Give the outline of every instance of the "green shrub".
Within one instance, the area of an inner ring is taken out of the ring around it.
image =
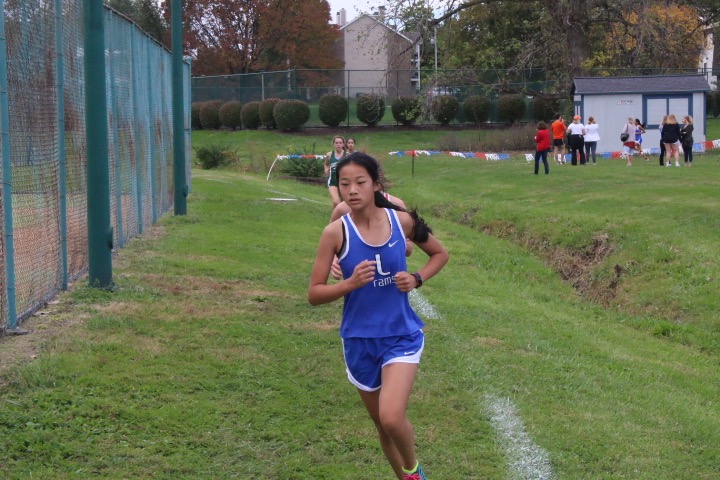
[[[242,104],[238,101],[229,101],[222,105],[219,111],[219,117],[222,125],[232,129],[240,128],[242,124],[241,116]]]
[[[283,161],[282,170],[283,173],[291,176],[305,178],[321,178],[324,174],[323,159],[307,158],[290,158]]]
[[[273,112],[277,126],[280,130],[291,131],[298,130],[309,120],[310,114],[310,110],[308,104],[300,100],[280,100],[275,106]]]
[[[216,100],[212,101],[206,102],[201,106],[199,114],[201,124],[203,129],[218,129],[221,125],[219,111],[224,102]]]
[[[400,96],[394,100],[391,106],[391,111],[395,121],[407,126],[412,125],[422,115],[422,107],[419,97]]]
[[[257,130],[261,123],[259,113],[260,101],[252,101],[247,103],[242,107],[241,112],[241,116],[242,124],[248,129]]]
[[[367,94],[359,98],[357,102],[357,117],[359,121],[370,127],[376,126],[382,119],[385,113],[385,101],[382,96],[375,94]]]
[[[459,102],[454,96],[446,95],[441,95],[434,97],[431,108],[432,115],[435,120],[443,125],[449,124],[455,117],[459,109]]]
[[[522,118],[525,112],[526,107],[524,97],[520,95],[504,95],[499,97],[498,102],[498,119],[501,121],[513,124]]]
[[[277,129],[277,124],[274,115],[273,111],[275,106],[280,100],[279,98],[269,98],[264,100],[260,103],[259,110],[259,114],[261,125],[269,129]]]
[[[554,120],[555,116],[559,113],[559,103],[558,99],[554,99],[538,97],[533,97],[533,118],[537,121],[544,120],[542,121]]]
[[[475,137],[461,136],[455,133],[450,133],[445,136],[440,138],[436,143],[437,149],[446,151],[475,152],[495,152],[524,151],[528,149],[528,145],[534,145],[534,137],[537,132],[535,124],[519,124],[508,128],[484,130],[478,133]]]
[[[718,118],[720,115],[720,91],[715,90],[706,93],[706,113],[710,115],[714,118]]]
[[[487,122],[490,113],[491,105],[490,101],[487,97],[479,95],[473,95],[466,98],[463,104],[463,110],[467,121],[476,125]]]
[[[202,129],[202,125],[200,119],[200,110],[204,102],[193,102],[191,105],[191,128],[194,130],[198,130]]]
[[[319,101],[319,117],[323,124],[332,127],[336,127],[347,118],[349,108],[347,99],[338,94],[326,94],[321,97]]]
[[[573,116],[575,115],[574,110],[574,100],[571,98],[558,99],[558,113],[563,115],[564,119],[567,121],[572,121]]]
[[[227,165],[232,161],[232,151],[227,146],[215,145],[206,145],[196,149],[196,163],[203,169],[212,169]]]

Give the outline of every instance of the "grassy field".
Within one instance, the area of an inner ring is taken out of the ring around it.
[[[720,155],[697,155],[694,168],[659,168],[656,159],[627,168],[622,160],[602,160],[594,167],[551,166],[551,175],[533,176],[532,166],[519,156],[497,162],[441,156],[416,158],[413,173],[410,157],[387,156],[392,149],[435,148],[448,137],[446,132],[391,132],[357,135],[360,146],[381,160],[392,192],[420,210],[451,254],[450,264],[419,291],[434,313],[426,320],[427,346],[409,412],[415,425],[419,457],[431,479],[717,479],[720,475],[720,328],[718,323]],[[307,283],[319,235],[331,212],[325,188],[265,174],[276,153],[329,151],[331,135],[294,136],[272,132],[199,133],[193,136],[194,146],[221,141],[237,151],[238,167],[221,171],[194,171],[187,217],[165,217],[158,226],[133,241],[115,257],[116,292],[95,291],[79,284],[26,328],[58,327],[30,362],[1,372],[0,478],[82,479],[91,478],[392,479],[356,393],[346,380],[337,330],[342,302],[313,308],[306,301]],[[0,339],[0,348],[7,352],[24,339]],[[411,270],[422,262],[421,253],[410,257]]]

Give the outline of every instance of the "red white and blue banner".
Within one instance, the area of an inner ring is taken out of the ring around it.
[[[420,156],[426,156],[445,155],[464,158],[475,158],[488,161],[496,161],[507,160],[511,158],[511,154],[505,153],[473,152],[461,152],[438,150],[400,150],[388,152],[389,155],[398,157],[409,156],[417,157]],[[270,168],[266,179],[269,180],[270,175],[277,161],[289,159],[324,159],[326,155],[300,154],[290,154],[286,155],[277,155]],[[699,153],[714,149],[720,149],[720,139],[716,140],[694,143],[692,150]],[[597,157],[608,159],[620,158],[624,158],[624,153],[620,151],[597,153]],[[642,155],[659,155],[660,151],[659,147],[643,149]],[[535,153],[527,153],[523,155],[528,162],[534,161]],[[571,158],[571,154],[567,153],[565,156],[568,162]]]
[[[458,152],[434,150],[409,150],[405,151],[399,151],[389,152],[389,155],[401,157],[407,155],[416,157],[420,155],[432,156],[433,155],[446,155],[467,158],[477,158],[492,161],[505,160],[510,159],[510,154],[504,153],[492,153],[470,152]]]

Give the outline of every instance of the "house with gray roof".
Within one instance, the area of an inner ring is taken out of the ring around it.
[[[711,89],[704,75],[690,74],[692,75],[667,75],[616,77],[579,77],[574,79],[572,90],[576,114],[581,116],[584,124],[591,115],[599,125],[600,139],[598,143],[598,152],[612,152],[621,150],[620,134],[629,117],[638,118],[646,125],[647,132],[643,137],[643,148],[659,148],[660,138],[659,126],[665,115],[674,114],[680,124],[683,116],[690,115],[694,121],[694,142],[700,143],[705,141],[706,126],[705,93]]]

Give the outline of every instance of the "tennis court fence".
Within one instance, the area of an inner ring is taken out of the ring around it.
[[[61,290],[84,274],[88,268],[87,185],[94,180],[87,177],[83,42],[83,0],[16,0],[3,3],[3,29],[0,41],[0,73],[6,69],[7,85],[0,85],[0,148],[2,181],[0,206],[0,334],[14,330],[30,315]],[[114,248],[120,247],[172,208],[174,202],[171,54],[124,16],[106,7],[104,11],[111,219]],[[190,179],[190,64],[184,63],[186,177]],[[10,301],[16,315],[8,315]]]

